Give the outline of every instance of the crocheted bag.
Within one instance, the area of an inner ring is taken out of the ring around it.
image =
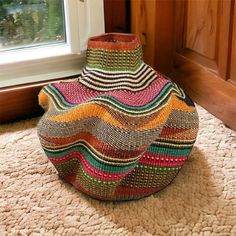
[[[109,200],[120,200],[137,199],[151,194],[161,190],[170,184],[181,168],[189,155],[196,138],[198,127],[198,115],[192,102],[178,86],[143,62],[141,45],[137,36],[130,34],[107,34],[92,38],[88,41],[87,58],[87,63],[79,78],[71,82],[64,82],[52,84],[44,87],[39,95],[39,102],[47,111],[41,119],[38,125],[38,134],[44,151],[57,170],[59,175],[71,183],[78,189],[96,199]]]

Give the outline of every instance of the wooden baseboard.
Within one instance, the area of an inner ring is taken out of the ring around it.
[[[172,74],[171,77],[175,82],[181,86],[192,99],[222,121],[233,130],[236,130],[236,87],[212,73],[203,67],[199,65],[194,63],[178,54],[176,54],[175,59],[175,69]]]
[[[42,82],[24,85],[14,86],[15,87],[1,88],[0,91],[0,124],[19,120],[32,117],[35,117],[43,114],[43,110],[38,104],[38,95],[43,86],[44,86],[51,82],[56,82],[62,79],[56,79],[54,80],[46,81],[42,83]]]

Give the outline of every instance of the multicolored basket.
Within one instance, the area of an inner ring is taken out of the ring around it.
[[[92,38],[88,41],[87,58],[87,63],[80,77],[71,82],[64,82],[52,84],[44,87],[39,95],[39,102],[47,111],[41,119],[38,125],[38,134],[44,151],[57,170],[60,175],[78,189],[96,199],[109,200],[120,200],[137,199],[151,194],[161,190],[171,183],[187,159],[195,141],[198,129],[198,116],[193,103],[178,86],[144,63],[142,57],[142,48],[138,37],[131,34],[106,34]]]

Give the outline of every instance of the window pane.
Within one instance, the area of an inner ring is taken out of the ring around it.
[[[65,42],[66,35],[65,34],[65,27],[64,4],[64,0],[0,0],[0,51],[5,50],[25,47],[42,45],[46,44],[59,43]]]

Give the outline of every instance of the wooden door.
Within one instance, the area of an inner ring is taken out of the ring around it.
[[[130,33],[130,0],[104,0],[104,6],[105,28],[105,32],[107,33],[111,32],[126,33]]]
[[[235,0],[156,0],[153,8],[153,1],[137,0],[133,0],[133,5],[139,3],[139,7],[132,7],[132,25],[142,25],[141,22],[148,20],[148,12],[152,10],[155,20],[147,22],[149,29],[145,29],[132,27],[134,33],[138,33],[146,36],[146,44],[152,45],[152,50],[149,49],[149,55],[145,54],[145,45],[144,50],[145,60],[153,62],[152,66],[169,76],[176,82],[185,89],[191,98],[219,118],[230,127],[236,130],[236,5]],[[155,35],[149,43],[147,41],[151,35]]]
[[[231,16],[230,12],[231,8],[231,0],[190,0],[186,1],[176,1],[176,27],[177,31],[176,46],[176,52],[193,61],[203,66],[217,75],[225,79],[227,78],[228,53],[230,34],[230,24]]]

